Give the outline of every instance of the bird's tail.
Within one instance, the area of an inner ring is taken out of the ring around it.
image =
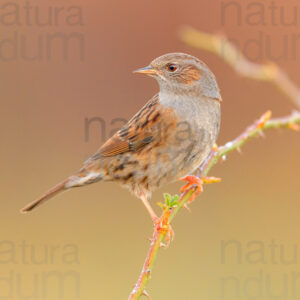
[[[78,187],[93,183],[103,179],[103,173],[101,170],[94,168],[94,170],[90,168],[92,165],[86,165],[88,166],[83,168],[73,175],[69,177],[65,180],[55,186],[40,197],[35,200],[27,205],[22,209],[21,208],[21,213],[27,213],[46,201],[52,198],[58,194],[73,187]]]
[[[70,180],[70,178],[69,178],[58,184],[49,190],[44,194],[24,207],[25,208],[21,209],[21,213],[27,213],[29,212],[41,204],[55,196],[65,190],[68,189],[68,184]]]

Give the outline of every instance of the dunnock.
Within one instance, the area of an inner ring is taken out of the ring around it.
[[[193,56],[181,53],[170,53],[153,60],[150,65],[134,72],[150,75],[158,81],[160,90],[128,123],[105,143],[101,147],[94,155],[87,160],[79,171],[51,189],[43,195],[22,209],[22,212],[27,212],[62,191],[75,187],[79,187],[99,181],[114,181],[129,189],[135,195],[142,200],[154,222],[157,218],[148,201],[153,191],[166,184],[192,173],[205,159],[209,154],[218,136],[220,124],[220,106],[221,98],[218,86],[214,75],[205,64]],[[186,176],[185,180],[201,185],[200,181],[192,176]]]

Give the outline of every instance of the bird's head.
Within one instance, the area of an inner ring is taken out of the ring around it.
[[[136,70],[135,73],[141,73],[149,75],[155,78],[159,83],[161,90],[164,90],[176,93],[180,93],[193,92],[194,94],[198,94],[217,99],[221,98],[216,80],[214,75],[204,63],[195,57],[184,53],[169,53],[154,59],[149,66]]]

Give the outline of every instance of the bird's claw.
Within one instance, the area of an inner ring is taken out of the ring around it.
[[[188,203],[191,203],[202,191],[203,193],[203,184],[208,184],[218,182],[222,181],[221,180],[220,178],[212,177],[204,177],[200,178],[196,176],[192,175],[189,175],[178,180],[183,181],[187,181],[188,183],[181,188],[180,191],[182,193],[187,192],[190,188],[194,187],[196,188],[195,192],[189,200]]]
[[[188,183],[181,188],[180,191],[182,193],[187,192],[190,188],[195,187],[196,187],[195,193],[192,195],[188,202],[189,203],[191,203],[203,190],[203,180],[196,176],[190,175],[187,176],[180,179],[182,181],[187,181]]]

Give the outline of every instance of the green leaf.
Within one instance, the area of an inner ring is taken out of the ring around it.
[[[164,194],[165,202],[168,208],[170,207],[171,200],[172,198],[170,194],[166,193]]]
[[[168,209],[170,209],[175,206],[178,205],[178,202],[180,198],[178,195],[171,196],[170,194],[166,193],[164,194],[165,202],[165,203]]]

